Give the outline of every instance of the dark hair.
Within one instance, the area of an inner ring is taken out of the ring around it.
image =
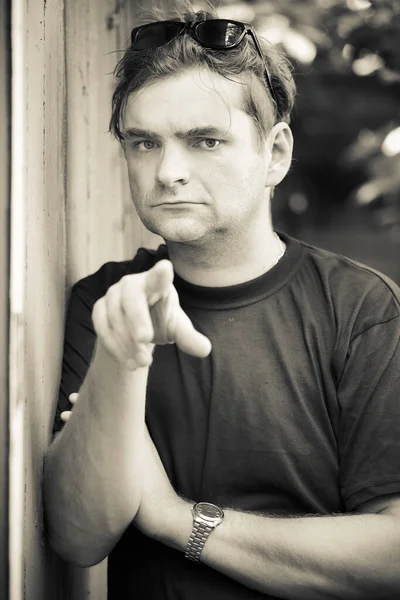
[[[290,122],[290,114],[293,107],[296,90],[291,71],[291,66],[286,57],[270,44],[261,38],[260,42],[269,71],[276,100],[276,104],[272,99],[265,80],[265,71],[263,63],[250,36],[246,35],[243,41],[235,48],[222,51],[205,48],[200,45],[189,35],[183,34],[164,46],[154,49],[137,51],[128,48],[116,67],[114,73],[118,82],[112,98],[112,114],[110,122],[110,131],[122,142],[123,132],[120,127],[123,114],[129,96],[149,83],[172,75],[184,69],[207,66],[211,72],[215,72],[228,79],[238,79],[243,83],[244,99],[244,109],[253,119],[257,127],[259,135],[263,137],[274,123],[281,121]],[[172,19],[187,22],[196,22],[219,17],[208,4],[207,9],[191,13],[187,6],[179,11],[179,4],[173,15],[160,15],[157,10],[147,14],[146,22]]]

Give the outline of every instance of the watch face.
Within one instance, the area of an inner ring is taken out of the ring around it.
[[[223,511],[217,506],[213,504],[205,502],[198,502],[195,506],[196,513],[204,519],[208,519],[212,521],[222,519],[224,515]]]

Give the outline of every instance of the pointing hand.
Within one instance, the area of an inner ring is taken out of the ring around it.
[[[196,357],[206,357],[211,351],[211,341],[195,329],[189,318],[180,307],[178,295],[173,284],[173,267],[169,260],[161,260],[147,272],[125,276],[110,288],[105,295],[95,303],[92,315],[94,327],[99,340],[116,359],[132,370],[150,365],[152,361],[152,351],[155,344],[176,343],[181,350]]]

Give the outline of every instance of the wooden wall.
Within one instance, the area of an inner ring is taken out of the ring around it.
[[[43,456],[51,440],[51,430],[58,390],[66,304],[71,285],[109,260],[120,260],[131,257],[140,245],[157,246],[160,240],[146,232],[138,220],[130,198],[125,169],[118,143],[108,133],[114,65],[129,36],[133,17],[133,3],[108,0],[13,0],[12,22],[13,60],[12,207],[10,380],[11,426],[10,486],[12,538],[10,544],[11,600],[64,600],[105,599],[105,562],[93,569],[66,570],[47,546],[43,530],[42,503],[42,472]]]
[[[49,554],[43,539],[42,498],[41,488],[43,455],[49,443],[54,400],[58,383],[64,311],[66,258],[65,229],[65,133],[64,9],[61,3],[14,0],[12,7],[12,33],[13,63],[12,109],[11,300],[10,364],[11,413],[10,492],[11,550],[10,554],[11,600],[57,598],[58,578],[49,576],[55,569],[55,558]]]
[[[9,221],[10,171],[10,120],[11,116],[10,105],[11,96],[10,91],[11,74],[10,37],[10,4],[4,0],[0,0],[0,150],[0,600],[6,600],[8,596],[8,466],[9,430],[8,357],[9,322]]]
[[[108,260],[116,260],[130,257],[140,244],[154,245],[159,243],[158,239],[147,232],[137,218],[129,192],[125,166],[119,145],[108,131],[110,115],[110,103],[114,82],[112,72],[122,53],[117,51],[125,47],[132,27],[134,3],[90,0],[79,2],[66,2],[66,44],[68,128],[67,167],[67,230],[68,254],[67,271],[69,284],[96,269]]]

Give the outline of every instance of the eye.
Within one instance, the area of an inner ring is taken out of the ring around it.
[[[138,141],[133,143],[133,148],[138,151],[140,152],[144,152],[152,150],[156,147],[156,142],[149,140],[141,140],[143,141]]]
[[[221,141],[216,139],[210,138],[205,139],[201,140],[194,145],[197,147],[201,147],[207,150],[213,150],[217,148],[221,143]]]

